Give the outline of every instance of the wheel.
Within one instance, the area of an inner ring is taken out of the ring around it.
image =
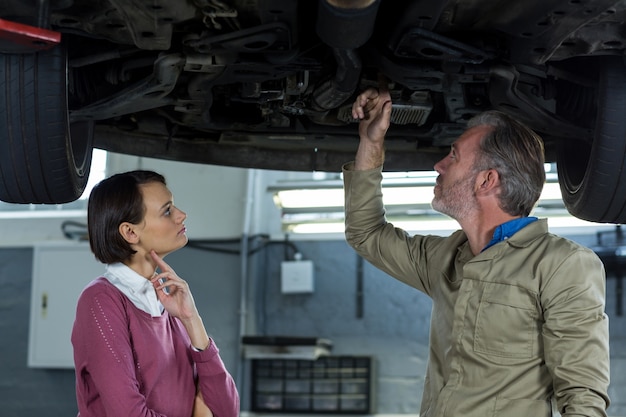
[[[563,199],[566,207],[573,216],[593,222],[608,223],[626,223],[626,112],[626,67],[621,59],[607,60],[600,71],[595,129],[592,143],[585,143],[581,141],[571,141],[561,144],[557,150],[557,170]]]
[[[0,54],[0,161],[0,200],[13,203],[36,203],[53,204],[74,201],[80,197],[87,183],[91,164],[93,140],[93,122],[70,122],[67,97],[68,79],[66,51],[61,45],[50,50],[31,54]]]

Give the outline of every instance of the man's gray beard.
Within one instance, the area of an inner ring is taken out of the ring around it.
[[[468,216],[477,206],[475,193],[473,191],[473,185],[475,181],[476,175],[474,174],[469,177],[454,183],[446,188],[440,187],[441,192],[439,197],[435,196],[432,201],[431,205],[433,209],[458,221]]]

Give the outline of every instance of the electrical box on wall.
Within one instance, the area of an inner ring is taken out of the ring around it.
[[[301,260],[297,258],[295,261],[283,261],[281,265],[281,292],[285,294],[302,293],[312,293],[314,289],[314,266],[312,261],[308,260]]]
[[[62,241],[37,243],[34,247],[30,313],[30,318],[27,365],[32,368],[74,368],[73,351],[70,339],[75,316],[77,301],[84,287],[94,279],[102,275],[105,269],[104,265],[96,260],[87,242]]]

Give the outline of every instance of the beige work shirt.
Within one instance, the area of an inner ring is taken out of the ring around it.
[[[571,241],[549,233],[546,220],[542,219],[527,225],[508,239],[489,248],[476,256],[472,255],[465,233],[459,230],[448,237],[430,236],[412,236],[386,222],[381,189],[381,169],[351,172],[349,164],[344,167],[346,226],[346,240],[366,260],[395,278],[429,295],[432,299],[429,357],[420,417],[540,417],[553,415],[553,400],[563,417],[580,416],[605,417],[609,401],[607,392],[609,383],[609,342],[608,319],[605,313],[605,277],[603,265],[594,252]]]

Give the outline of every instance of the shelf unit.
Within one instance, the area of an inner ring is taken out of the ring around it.
[[[313,360],[281,359],[256,359],[252,361],[252,411],[262,412],[355,414],[373,414],[372,381],[373,381],[372,358],[368,356],[326,356]]]

